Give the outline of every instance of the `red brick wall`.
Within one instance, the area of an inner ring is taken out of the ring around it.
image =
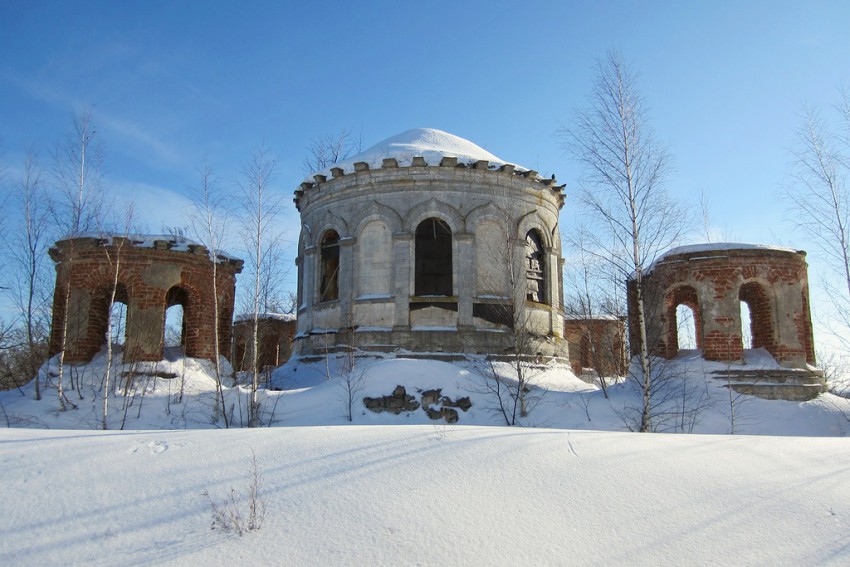
[[[593,368],[605,376],[621,376],[625,374],[626,365],[625,354],[625,326],[623,321],[618,319],[566,319],[564,335],[568,342],[570,363],[574,373],[581,374],[583,368]],[[594,361],[591,351],[591,340],[597,351]]]
[[[258,355],[258,369],[280,366],[288,360],[291,354],[291,343],[295,334],[296,326],[295,320],[283,320],[261,316],[258,325],[259,342]],[[253,320],[239,320],[233,326],[234,344],[233,366],[237,371],[251,371],[251,348],[253,329]]]
[[[115,298],[127,304],[127,337],[124,354],[124,361],[161,360],[162,354],[165,312],[169,304],[169,290],[177,286],[184,296],[185,351],[188,356],[214,359],[215,317],[212,283],[212,264],[204,247],[190,246],[190,251],[173,251],[167,241],[157,241],[156,248],[143,248],[121,238],[115,238],[110,246],[95,238],[79,238],[58,242],[50,252],[56,264],[57,276],[54,298],[50,351],[53,355],[61,350],[66,312],[68,319],[65,360],[71,363],[88,362],[105,342],[106,323],[116,266],[121,294]],[[242,261],[228,260],[217,265],[217,284],[219,300],[219,348],[222,355],[229,357],[236,274],[241,270]]]
[[[650,351],[656,355],[671,358],[677,353],[675,318],[676,306],[686,304],[694,310],[697,321],[697,343],[707,360],[739,361],[743,358],[739,302],[746,301],[751,313],[753,348],[766,348],[778,361],[793,364],[814,363],[814,351],[808,297],[807,266],[804,253],[784,250],[743,248],[731,250],[715,250],[665,256],[644,278],[644,290]],[[633,355],[639,352],[639,339],[636,329],[636,298],[634,281],[629,284],[630,334]]]

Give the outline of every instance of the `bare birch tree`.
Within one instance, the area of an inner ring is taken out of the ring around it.
[[[323,170],[345,159],[353,152],[359,152],[362,148],[362,134],[355,139],[350,130],[342,128],[336,136],[326,134],[313,140],[307,148],[307,154],[302,163],[302,171],[306,176]]]
[[[15,269],[12,297],[22,320],[25,339],[25,351],[22,369],[26,383],[34,377],[34,395],[36,400],[41,400],[41,385],[38,371],[46,353],[46,333],[48,318],[48,288],[45,261],[48,244],[48,222],[42,173],[35,150],[30,147],[25,155],[21,177],[12,200],[19,215],[17,227],[7,240],[10,258]]]
[[[128,245],[129,236],[134,214],[134,206],[129,204],[125,219],[125,229],[121,238],[111,237],[111,241],[104,248],[104,252],[111,271],[111,277],[108,306],[110,314],[106,319],[107,326],[106,331],[106,342],[107,350],[106,365],[102,390],[102,430],[108,430],[109,401],[111,390],[111,383],[110,376],[113,364],[113,318],[111,314],[112,308],[116,301],[120,283],[121,265],[121,254],[124,247]],[[115,248],[114,254],[109,250]]]
[[[591,242],[591,253],[607,250],[611,266],[625,279],[631,277],[636,285],[636,322],[638,327],[640,368],[641,376],[636,378],[642,397],[639,431],[649,431],[651,427],[652,364],[649,353],[643,283],[644,271],[659,252],[673,244],[684,230],[685,216],[683,209],[670,199],[661,185],[670,169],[667,152],[657,143],[649,126],[646,105],[637,88],[636,76],[618,52],[612,51],[597,63],[597,73],[588,108],[577,110],[572,124],[562,128],[560,132],[567,148],[583,164],[585,171],[580,199],[581,205],[595,227],[596,242]]]
[[[270,183],[274,177],[276,164],[269,154],[268,150],[263,148],[256,150],[243,170],[241,186],[243,213],[242,225],[244,239],[249,245],[247,252],[250,272],[253,277],[252,292],[250,297],[252,326],[251,371],[252,375],[250,405],[248,409],[249,426],[255,427],[260,425],[260,411],[258,396],[260,371],[258,358],[259,344],[259,319],[263,303],[264,275],[268,275],[273,270],[271,266],[277,257],[279,240],[275,223],[281,208],[281,198],[270,189]]]
[[[846,351],[850,351],[850,263],[850,92],[843,90],[838,104],[834,107],[835,122],[828,122],[819,109],[807,109],[797,135],[797,145],[793,151],[792,182],[785,192],[796,227],[806,236],[827,267],[827,273],[823,280],[834,307],[833,313],[838,319],[837,328],[831,320],[834,333]]]
[[[97,227],[101,219],[104,205],[101,181],[102,154],[95,140],[96,131],[92,122],[90,111],[86,111],[74,118],[71,131],[64,142],[57,146],[53,155],[53,174],[56,196],[50,203],[51,213],[61,238],[74,238]],[[57,394],[60,410],[64,411],[69,401],[65,393],[63,381],[65,366],[64,361],[69,321],[70,297],[71,293],[70,282],[65,282],[65,288],[54,292],[64,295],[62,325],[59,338]],[[68,261],[73,258],[74,251],[72,246],[68,252]]]
[[[223,416],[225,427],[229,427],[223,391],[220,345],[221,336],[220,325],[220,309],[218,283],[218,265],[222,252],[222,243],[225,237],[228,215],[218,191],[218,184],[209,164],[206,160],[199,170],[199,185],[195,188],[192,211],[190,220],[193,237],[207,249],[211,264],[212,276],[211,280],[214,314],[214,344],[216,395],[216,402],[214,410],[214,420],[218,420],[219,415]]]

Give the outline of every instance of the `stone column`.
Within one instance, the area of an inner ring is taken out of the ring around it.
[[[298,325],[298,333],[308,333],[313,327],[312,312],[318,287],[316,270],[317,248],[311,245],[304,250],[302,273],[303,280],[302,287],[303,298],[302,303],[304,307],[303,311],[299,308],[297,319]]]
[[[474,256],[474,235],[467,233],[459,233],[453,236],[457,243],[457,253],[453,268],[455,277],[455,284],[458,300],[458,328],[473,329],[472,309],[474,290],[474,280],[473,275],[475,271]]]
[[[414,239],[413,235],[405,233],[393,234],[394,261],[394,270],[393,293],[395,300],[395,315],[394,330],[409,331],[409,299],[413,292],[413,252]]]
[[[339,278],[338,282],[339,286],[339,326],[340,330],[352,327],[353,315],[354,279],[354,265],[355,261],[354,254],[356,238],[352,237],[341,238],[339,242],[340,252]]]

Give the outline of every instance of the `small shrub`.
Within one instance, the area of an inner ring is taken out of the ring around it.
[[[263,475],[257,461],[255,454],[252,450],[252,457],[244,496],[232,486],[227,496],[222,502],[217,502],[206,489],[202,494],[210,504],[212,518],[211,529],[218,529],[235,533],[240,537],[249,531],[255,531],[260,529],[264,521],[267,508],[268,500],[263,492],[264,482]]]

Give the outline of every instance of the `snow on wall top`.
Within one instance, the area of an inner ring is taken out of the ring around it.
[[[296,320],[296,315],[294,314],[270,312],[260,312],[257,316],[259,320],[274,320],[286,322],[292,322]],[[243,313],[235,316],[235,321],[239,322],[248,321],[252,321],[254,316],[253,313]]]
[[[384,159],[393,158],[397,160],[399,166],[404,167],[411,165],[413,157],[422,157],[429,166],[438,166],[443,157],[457,157],[458,163],[473,164],[478,161],[489,161],[489,167],[494,169],[507,164],[514,165],[517,171],[529,171],[528,169],[503,160],[470,141],[440,130],[428,128],[418,128],[409,130],[386,139],[352,157],[336,163],[330,167],[310,175],[307,180],[311,182],[314,175],[323,175],[328,178],[331,174],[331,168],[341,168],[345,174],[355,172],[354,164],[358,162],[366,162],[370,168],[380,168]]]
[[[187,237],[181,235],[161,234],[136,234],[130,233],[125,235],[106,232],[91,231],[93,232],[85,232],[72,236],[65,236],[59,239],[59,241],[75,238],[93,238],[102,241],[105,246],[112,246],[114,238],[126,238],[131,246],[142,248],[155,248],[155,241],[163,241],[169,243],[169,251],[182,252],[192,252],[194,247],[202,246],[201,244]],[[219,250],[217,256],[219,262],[224,261],[241,261],[243,260],[229,254],[223,250]]]
[[[708,243],[680,246],[667,251],[656,258],[645,272],[648,273],[652,271],[656,265],[671,257],[686,254],[693,254],[737,250],[756,250],[775,251],[795,253],[801,253],[802,251],[796,249],[779,246],[771,245],[747,243],[722,242],[720,243]]]

